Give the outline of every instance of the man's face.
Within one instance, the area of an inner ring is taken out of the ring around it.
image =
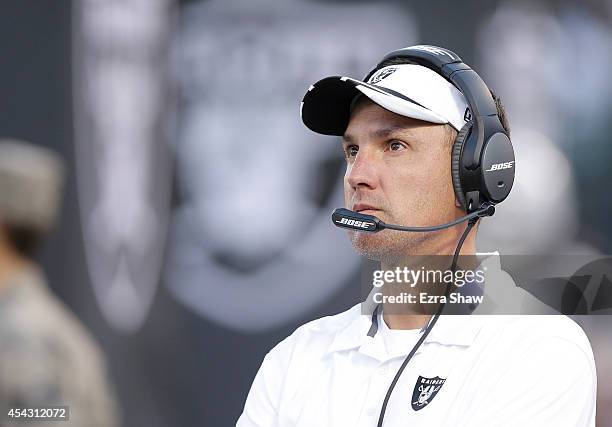
[[[446,125],[434,124],[401,116],[384,109],[371,101],[364,99],[356,105],[343,138],[343,144],[347,165],[344,181],[345,206],[352,210],[376,216],[386,223],[415,226],[430,226],[448,222],[463,214],[457,206],[451,179],[450,139],[455,133]],[[442,238],[444,232],[430,233],[414,233],[386,230],[378,233],[350,232],[352,242],[357,251],[368,258],[384,261],[397,261],[409,254],[425,254],[435,253],[436,239]]]

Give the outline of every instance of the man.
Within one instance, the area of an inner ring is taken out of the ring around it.
[[[434,315],[421,304],[398,304],[387,298],[370,315],[358,305],[345,312],[305,324],[267,354],[251,388],[237,427],[272,426],[494,426],[595,426],[596,375],[592,352],[586,336],[578,326],[564,316],[516,316]],[[324,134],[341,135],[347,164],[344,182],[346,207],[358,213],[375,216],[386,223],[425,227],[456,221],[475,209],[451,177],[453,153],[457,139],[465,138],[474,106],[455,85],[431,68],[401,57],[382,61],[364,82],[343,77],[323,79],[310,88],[302,106],[302,119],[310,129]],[[353,246],[361,254],[380,263],[382,272],[410,266],[429,256],[476,255],[477,220],[473,217],[467,226],[452,226],[433,232],[415,233],[387,230],[376,233],[349,231]],[[498,120],[507,136],[510,131],[502,103],[491,93]],[[407,295],[423,294],[428,284],[422,280],[408,287]],[[497,257],[481,256],[483,265],[500,272]],[[507,275],[487,275],[487,287],[509,279]],[[438,47],[419,46],[408,49],[453,54]],[[514,166],[509,162],[501,162],[490,170]],[[424,263],[429,267],[437,264],[433,257]],[[435,296],[449,295],[439,289]],[[382,294],[395,297],[393,290]]]
[[[118,425],[117,408],[108,383],[102,354],[88,333],[70,311],[48,289],[42,272],[35,262],[37,249],[54,222],[61,193],[62,169],[60,160],[50,150],[17,140],[0,140],[0,426],[80,426],[113,427]],[[66,406],[68,412],[58,412],[53,420],[39,418],[50,414],[43,408]]]

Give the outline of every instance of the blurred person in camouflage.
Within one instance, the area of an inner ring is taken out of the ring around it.
[[[25,142],[13,140],[0,140],[0,411],[0,427],[23,425],[34,426],[67,426],[110,427],[118,425],[118,408],[112,395],[102,354],[90,335],[73,313],[55,297],[47,286],[43,273],[35,260],[36,251],[53,223],[60,199],[63,170],[61,160],[51,151]],[[44,407],[62,405],[68,407],[69,422],[33,420],[23,416],[9,416],[10,409]]]

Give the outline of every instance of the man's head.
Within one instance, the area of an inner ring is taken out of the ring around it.
[[[455,86],[433,70],[417,64],[406,58],[393,58],[378,65],[377,70],[369,75],[366,83],[346,78],[330,78],[322,80],[310,88],[302,107],[302,118],[308,127],[320,133],[342,136],[347,168],[344,183],[346,208],[375,216],[387,223],[415,226],[428,226],[446,223],[466,214],[455,194],[451,170],[452,149],[459,130],[470,120],[471,114],[466,98]],[[350,232],[356,250],[370,258],[394,263],[408,254],[435,254],[449,239],[456,243],[457,230],[450,229],[434,233],[406,233],[388,230],[377,234]],[[509,133],[505,112],[498,98],[492,94],[502,126]]]
[[[21,141],[11,140],[0,140],[0,239],[1,253],[10,254],[25,258],[33,258],[40,242],[53,224],[56,215],[59,202],[63,177],[63,169],[60,159],[50,150]]]

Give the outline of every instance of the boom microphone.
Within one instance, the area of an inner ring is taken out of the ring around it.
[[[385,229],[413,232],[431,232],[449,228],[477,217],[481,217],[492,216],[495,212],[495,207],[489,204],[485,204],[479,209],[467,215],[445,224],[427,227],[413,227],[390,224],[386,224],[374,215],[363,214],[343,208],[335,209],[332,214],[332,223],[338,227],[367,232],[375,233]]]

